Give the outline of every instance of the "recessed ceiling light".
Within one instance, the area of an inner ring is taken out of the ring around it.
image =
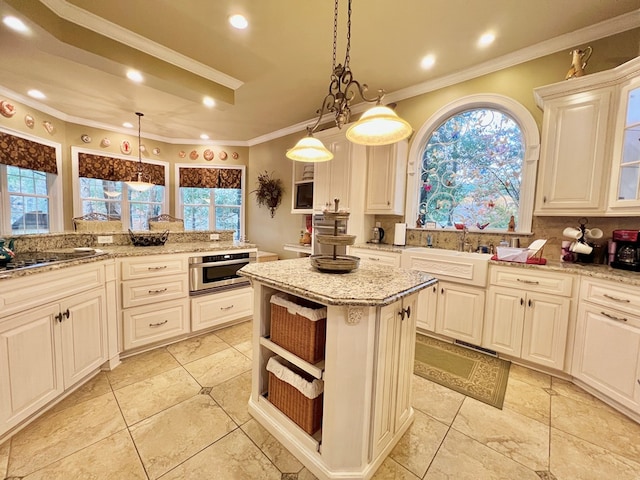
[[[12,16],[5,16],[3,19],[3,23],[10,28],[16,31],[23,33],[28,32],[29,28],[22,21],[16,17]]]
[[[435,63],[435,56],[431,54],[429,54],[422,58],[421,62],[421,66],[424,70],[432,68]]]
[[[129,122],[125,122],[121,125],[123,125],[123,127],[128,128],[133,128],[133,124],[132,124]]]
[[[207,96],[203,98],[203,104],[208,107],[211,108],[215,106],[215,100],[212,98]]]
[[[486,33],[481,36],[477,44],[481,47],[485,47],[493,43],[495,39],[495,35],[494,34],[489,32],[490,33]]]
[[[40,91],[36,89],[32,89],[28,91],[27,94],[33,98],[40,99],[45,99],[46,97],[46,95]]]
[[[134,82],[139,83],[143,81],[143,77],[141,73],[139,71],[133,70],[129,70],[126,75],[127,75],[127,78]]]
[[[208,140],[209,138],[210,137],[206,134],[202,134],[201,133],[200,138],[204,140]]]
[[[239,29],[243,29],[247,28],[248,24],[248,23],[247,19],[242,15],[240,14],[236,14],[229,17],[229,22],[234,28]]]

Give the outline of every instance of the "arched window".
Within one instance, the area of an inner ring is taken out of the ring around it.
[[[505,231],[513,215],[518,232],[528,233],[531,229],[535,179],[539,149],[539,133],[531,114],[518,103],[506,97],[495,95],[478,95],[464,98],[446,106],[434,114],[420,129],[412,146],[409,159],[409,183],[407,203],[407,222],[411,219],[435,223],[437,228],[453,228],[455,223],[461,223],[470,228]]]

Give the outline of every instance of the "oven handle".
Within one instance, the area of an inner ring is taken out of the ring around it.
[[[240,264],[247,264],[251,262],[246,258],[244,259],[240,259],[225,261],[213,262],[197,263],[193,263],[189,264],[189,268],[193,268],[209,267],[222,266]]]

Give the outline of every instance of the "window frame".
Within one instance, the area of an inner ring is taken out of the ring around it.
[[[138,161],[135,157],[107,152],[93,150],[74,146],[72,146],[71,150],[73,189],[73,218],[83,216],[82,205],[82,200],[80,194],[79,165],[79,152],[100,156],[108,156],[114,158],[131,161]],[[161,213],[169,213],[168,199],[170,163],[165,161],[152,159],[143,159],[143,163],[159,165],[164,166],[164,173],[165,181],[163,199],[161,203]],[[121,220],[123,225],[123,231],[128,231],[130,222],[130,215],[129,208],[131,203],[128,198],[128,192],[125,186],[122,196]]]
[[[49,233],[54,233],[63,231],[64,224],[63,199],[62,158],[62,144],[2,126],[0,127],[1,132],[55,148],[57,174],[53,174],[47,173],[47,180],[49,211]],[[13,237],[26,234],[13,234],[11,227],[11,214],[10,195],[8,188],[6,169],[6,165],[2,164],[0,167],[0,234]]]
[[[409,224],[417,218],[421,184],[420,179],[422,156],[430,137],[439,126],[450,117],[467,110],[485,108],[497,110],[511,117],[521,129],[525,148],[522,169],[522,175],[520,195],[519,221],[515,231],[520,234],[531,234],[533,215],[537,169],[540,152],[540,133],[536,122],[531,113],[520,103],[506,96],[494,94],[477,94],[463,97],[447,104],[442,107],[429,117],[415,135],[408,157],[405,219]],[[503,233],[507,230],[486,228],[483,233]],[[454,226],[438,230],[445,230],[455,231]]]
[[[246,166],[242,165],[231,165],[209,164],[175,164],[175,169],[174,171],[176,180],[174,187],[174,197],[176,200],[176,216],[184,218],[184,206],[180,192],[180,169],[191,168],[224,169],[234,169],[241,170],[242,180],[241,184],[240,229],[238,236],[239,240],[244,240],[246,230],[245,226],[246,212]],[[214,225],[211,230],[215,230],[215,204],[213,204],[209,212],[210,225]]]

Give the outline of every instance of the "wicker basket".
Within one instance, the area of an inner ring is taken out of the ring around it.
[[[168,238],[169,234],[169,230],[166,230],[161,233],[134,233],[129,228],[129,235],[132,242],[134,246],[160,246],[164,245]]]
[[[316,304],[300,299],[293,301],[283,294],[276,294],[271,297],[271,321],[270,340],[306,361],[314,364],[324,359],[326,332],[326,308]]]
[[[268,398],[269,402],[281,411],[308,434],[312,435],[321,428],[323,411],[323,393],[315,393],[315,398],[311,398],[286,380],[297,379],[296,384],[306,390],[306,387],[317,387],[322,385],[322,381],[310,378],[307,374],[301,371],[279,358],[273,356],[268,363],[269,377]],[[279,378],[278,371],[286,371],[285,378]],[[271,371],[275,362],[276,372]]]

